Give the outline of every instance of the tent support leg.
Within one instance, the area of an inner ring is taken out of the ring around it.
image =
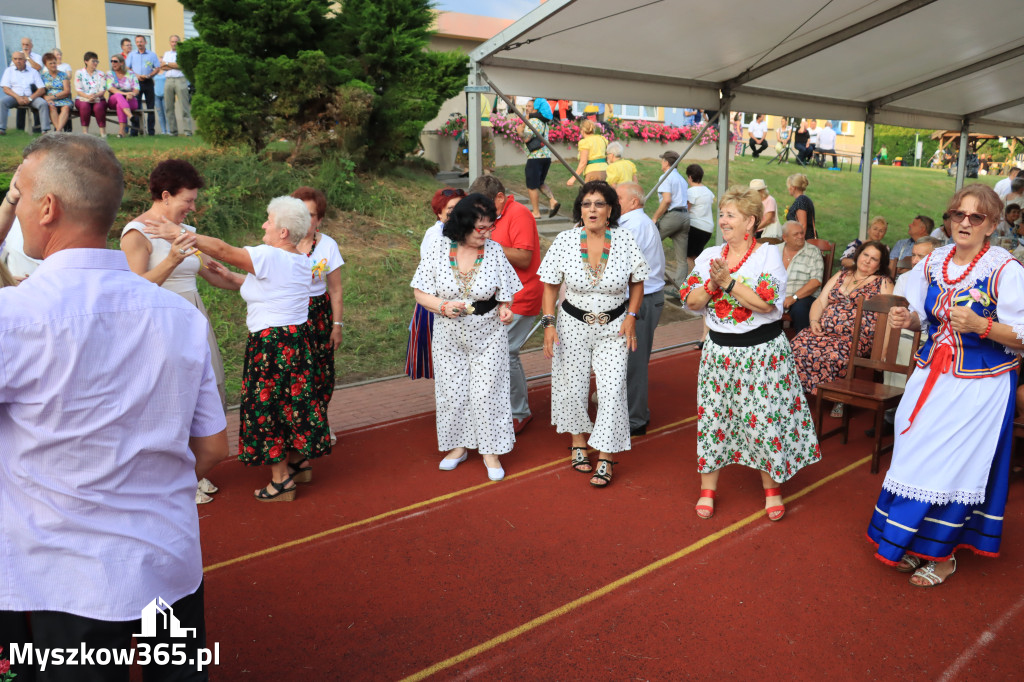
[[[960,144],[958,156],[958,161],[955,185],[954,191],[959,191],[963,186],[966,175],[966,167],[967,153],[969,141],[969,132],[970,124],[968,119],[964,119],[962,125],[960,137]]]
[[[870,208],[871,181],[873,168],[873,146],[874,124],[874,112],[869,112],[865,120],[864,137],[862,151],[862,189],[860,214],[859,237],[862,241],[866,240]]]

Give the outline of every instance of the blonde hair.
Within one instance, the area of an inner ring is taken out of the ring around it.
[[[594,134],[598,128],[595,123],[589,119],[585,119],[580,125],[580,132],[585,135]]]
[[[807,176],[801,173],[795,173],[787,177],[787,185],[804,192],[808,186],[809,182]]]
[[[719,209],[723,208],[727,205],[733,205],[744,217],[755,217],[754,226],[760,223],[763,213],[763,203],[758,191],[742,185],[732,185],[723,195],[719,203]]]
[[[876,224],[882,224],[887,230],[888,226],[888,222],[884,217],[880,216],[875,216],[871,221],[868,226],[872,226]]]

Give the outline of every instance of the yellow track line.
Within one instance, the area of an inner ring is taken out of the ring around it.
[[[401,514],[453,499],[462,495],[474,492],[497,482],[487,482],[386,512],[291,541],[280,544],[204,567],[204,574],[252,559],[281,551],[379,521]],[[518,478],[565,463],[565,459],[561,458],[506,477],[506,480]],[[693,416],[649,431],[650,435],[695,421],[697,417]]]
[[[492,649],[595,600],[599,599],[619,588],[629,584],[714,542],[739,530],[757,520],[764,518],[764,513],[762,509],[717,532],[707,536],[672,554],[654,562],[579,598],[550,611],[521,625],[406,678],[401,682],[413,682],[422,680]],[[787,501],[795,500],[867,463],[872,458],[868,456],[806,487],[792,495],[786,496]]]

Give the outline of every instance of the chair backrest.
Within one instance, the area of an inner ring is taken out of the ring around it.
[[[912,257],[904,257],[894,264],[894,272],[893,274],[894,278],[912,269]]]
[[[824,262],[824,275],[823,284],[831,277],[835,248],[835,243],[827,240],[816,238],[806,239],[806,242],[816,247],[821,251]]]
[[[782,238],[766,237],[760,237],[755,240],[759,243],[765,243],[773,245],[777,245],[783,242]]]
[[[908,307],[908,300],[900,296],[880,294],[867,299],[859,299],[851,341],[851,351],[847,376],[853,377],[856,367],[863,367],[875,371],[885,371],[903,374],[909,377],[915,366],[914,353],[905,364],[897,360],[900,337],[903,330],[893,328],[888,325],[888,316],[893,307]],[[861,334],[865,333],[863,319],[865,313],[873,313],[877,314],[874,333],[869,357],[863,358],[857,355]],[[921,331],[915,331],[913,335],[912,348],[916,350],[920,344]]]

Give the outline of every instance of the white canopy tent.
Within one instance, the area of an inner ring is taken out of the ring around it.
[[[679,0],[549,0],[470,53],[470,111],[479,111],[478,90],[490,83],[506,92],[576,100],[697,108],[723,112],[718,125],[722,139],[728,137],[728,110],[793,116],[865,121],[865,148],[871,148],[874,123],[962,131],[956,187],[962,186],[967,132],[1024,136],[1024,39],[1020,0],[789,0],[776,8],[751,0],[717,0],[709,3]],[[871,164],[864,163],[861,236],[865,234],[868,218]],[[727,145],[721,144],[719,160],[719,197],[727,180]],[[468,116],[471,148],[479,151],[479,117]],[[471,156],[470,176],[477,177],[481,170],[479,152]]]

